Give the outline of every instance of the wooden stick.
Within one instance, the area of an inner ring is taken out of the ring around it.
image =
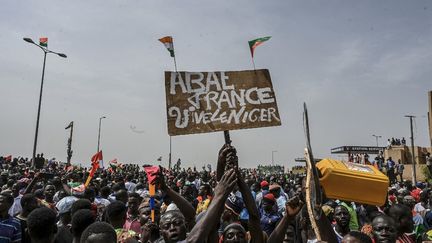
[[[227,131],[224,131],[225,144],[230,145],[231,145],[231,141],[232,142],[230,138],[230,135],[229,130],[225,130]]]
[[[312,162],[310,159],[309,152],[307,148],[305,148],[305,157],[307,166],[306,185],[306,204],[309,217],[312,227],[313,230],[315,234],[318,241],[321,241],[321,237],[319,229],[316,222],[315,216],[313,212],[313,207],[311,199],[311,190],[315,190],[315,187],[318,186],[316,184],[314,188],[311,188],[311,181],[314,181],[312,177],[313,177],[312,169]]]

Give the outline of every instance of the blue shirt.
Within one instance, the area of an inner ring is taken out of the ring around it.
[[[269,235],[271,234],[277,225],[279,221],[282,217],[279,213],[275,212],[267,213],[266,211],[261,208],[260,211],[261,218],[260,221],[261,229]]]
[[[9,219],[1,220],[0,223],[0,243],[21,242],[21,226],[20,222],[16,219],[12,217],[7,218]]]

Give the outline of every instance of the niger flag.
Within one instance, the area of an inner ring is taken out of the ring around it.
[[[47,47],[48,43],[48,38],[46,37],[41,37],[39,38],[39,42],[40,44],[38,45],[45,47]]]

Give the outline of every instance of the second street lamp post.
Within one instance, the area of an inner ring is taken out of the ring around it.
[[[47,49],[47,48],[37,44],[30,38],[23,38],[23,40],[27,42],[35,45],[42,49],[44,53],[44,57],[42,73],[41,84],[39,97],[39,101],[38,108],[36,125],[34,143],[33,148],[32,161],[32,165],[35,166],[36,151],[37,145],[38,132],[40,116],[41,104],[43,90],[44,76],[45,71],[46,57],[48,53],[52,53],[64,58],[68,58],[67,57],[66,55],[62,53],[58,53]]]
[[[274,166],[274,153],[278,151],[272,151],[272,166]]]
[[[382,137],[383,136],[373,134],[372,136],[375,137],[376,141],[376,146],[378,147],[379,146],[378,139]]]
[[[101,125],[101,120],[107,117],[103,116],[99,118],[99,128],[98,137],[97,152],[101,151],[100,150],[100,141]]]

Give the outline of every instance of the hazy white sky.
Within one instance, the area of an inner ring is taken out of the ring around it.
[[[415,130],[416,144],[428,145],[427,116],[427,91],[432,89],[432,3],[428,1],[344,1],[291,1],[287,0],[271,1],[188,1],[150,1],[126,0],[90,1],[42,0],[37,1],[4,1],[0,10],[0,91],[0,155],[31,156],[33,143],[43,57],[42,50],[23,41],[22,37],[31,37],[36,41],[41,36],[49,37],[49,49],[68,54],[67,60],[50,54],[47,61],[39,135],[38,152],[44,152],[46,157],[66,160],[66,144],[68,133],[64,129],[71,120],[75,122],[73,142],[73,162],[86,164],[96,151],[99,116],[107,116],[102,123],[101,147],[106,161],[116,158],[122,162],[154,163],[159,156],[163,156],[163,165],[167,165],[169,142],[166,120],[164,81],[164,71],[174,69],[172,59],[166,49],[157,39],[167,35],[173,35],[179,71],[231,71],[252,69],[247,40],[271,35],[272,39],[255,50],[256,67],[270,69],[282,122],[280,127],[233,131],[230,136],[239,153],[240,165],[247,167],[270,163],[273,149],[276,162],[286,165],[293,165],[293,159],[302,156],[305,142],[302,125],[302,103],[306,101],[309,107],[313,149],[316,157],[328,157],[332,147],[344,145],[375,145],[373,134],[383,135],[380,142],[383,146],[387,137],[409,137],[409,122],[405,114],[417,115]],[[223,142],[223,133],[214,133],[173,137],[173,162],[180,158],[185,165],[200,165],[215,162],[218,151]]]

